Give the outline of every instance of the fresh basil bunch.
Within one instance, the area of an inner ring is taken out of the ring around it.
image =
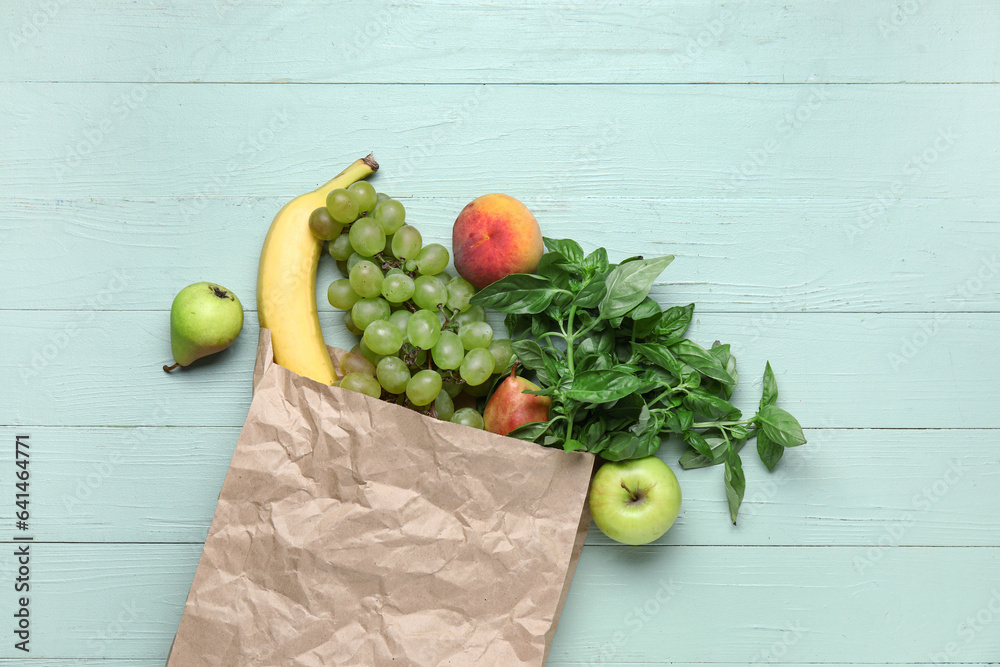
[[[545,238],[546,251],[535,274],[515,274],[499,280],[478,293],[471,301],[506,314],[505,324],[521,365],[533,372],[542,390],[533,393],[551,397],[550,421],[525,424],[509,435],[569,451],[584,450],[614,461],[652,456],[658,449],[664,436],[678,434],[689,447],[678,463],[686,469],[725,464],[725,487],[733,524],[744,494],[745,482],[739,452],[748,439],[756,437],[759,456],[769,470],[773,470],[786,448],[806,443],[800,425],[792,415],[776,406],[777,386],[769,363],[765,367],[762,399],[755,415],[747,419],[729,400],[739,380],[730,346],[717,343],[707,349],[683,337],[693,315],[694,304],[663,309],[648,294],[653,283],[674,257],[631,257],[616,265],[609,262],[606,249],[599,248],[587,255],[574,240]]]

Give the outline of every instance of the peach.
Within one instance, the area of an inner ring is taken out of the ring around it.
[[[537,268],[544,249],[540,228],[534,216],[522,202],[506,194],[494,193],[480,196],[464,207],[454,222],[452,244],[455,268],[460,275],[479,289],[513,273],[533,273]]]

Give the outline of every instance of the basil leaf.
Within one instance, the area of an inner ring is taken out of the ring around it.
[[[661,309],[658,303],[647,295],[642,301],[627,313],[627,316],[634,320],[645,320],[651,318],[655,318],[659,317],[661,313]]]
[[[676,357],[667,346],[655,343],[632,343],[632,350],[658,366],[666,370],[679,379],[685,381],[693,379],[697,374],[695,370]]]
[[[708,458],[700,454],[696,451],[692,449],[688,449],[679,459],[679,464],[685,469],[694,469],[708,467],[720,464],[724,461],[724,453],[729,446],[721,436],[705,436],[712,448],[712,452],[713,458]],[[737,441],[732,443],[732,448],[736,451],[740,451],[747,441]]]
[[[709,459],[713,459],[712,447],[707,440],[701,433],[692,430],[688,430],[683,433],[683,440],[693,449],[703,456]]]
[[[692,303],[685,306],[673,306],[663,311],[649,335],[656,338],[660,343],[669,344],[681,339],[689,325],[693,316],[694,304]]]
[[[631,374],[612,369],[605,371],[584,371],[573,378],[573,383],[566,391],[566,397],[583,403],[608,403],[635,393],[642,385],[642,380]]]
[[[603,274],[607,272],[611,269],[606,249],[600,246],[588,255],[580,262],[580,267],[592,274]]]
[[[489,285],[475,295],[469,302],[505,313],[530,314],[544,312],[559,291],[548,278],[532,274],[512,274]]]
[[[756,439],[757,450],[761,460],[769,471],[773,471],[778,462],[782,457],[784,450],[783,446],[773,441],[763,432],[758,432]]]
[[[793,447],[807,443],[800,425],[790,413],[774,405],[769,405],[762,408],[757,414],[755,418],[761,429],[761,433],[765,435],[768,439],[784,447]]]
[[[597,371],[584,371],[575,376],[571,385],[564,393],[568,398],[586,403],[604,403],[618,400],[634,393],[642,387],[642,380],[632,374],[612,369]]]
[[[544,353],[538,343],[533,340],[518,340],[511,343],[512,349],[516,357],[525,368],[535,371],[544,370]]]
[[[738,453],[731,447],[727,449],[725,460],[725,469],[724,478],[726,493],[732,521],[735,526],[739,508],[745,492],[745,477]]]
[[[597,306],[605,296],[607,288],[603,276],[596,275],[589,280],[578,293],[573,303],[580,308],[593,308]]]
[[[575,439],[571,439],[564,442],[563,447],[564,451],[570,452],[579,450],[585,448],[585,444],[580,441]]]
[[[581,247],[576,241],[569,239],[554,239],[543,237],[543,242],[545,246],[549,251],[558,253],[571,263],[578,264],[584,259],[584,253]]]
[[[730,398],[739,380],[738,374],[736,368],[736,361],[730,350],[730,345],[726,344],[722,345],[717,340],[709,351],[721,364],[732,379],[732,382],[722,382],[722,393],[727,400]]]
[[[725,367],[716,357],[699,345],[687,339],[682,339],[670,345],[671,350],[678,358],[708,377],[718,380],[724,384],[731,384],[735,387],[735,380],[728,372]]]
[[[529,441],[536,441],[550,429],[553,424],[552,420],[544,422],[533,422],[522,424],[508,433],[508,436]]]
[[[778,396],[778,391],[775,377],[768,361],[766,364],[763,379],[763,386],[762,397],[760,403],[760,409],[776,403]]]
[[[722,419],[739,419],[741,415],[740,411],[731,403],[727,400],[709,393],[701,388],[690,389],[687,395],[683,398],[682,403],[696,413],[715,420]]]
[[[611,271],[607,279],[607,292],[597,308],[602,319],[610,319],[624,315],[640,303],[647,295],[655,280],[672,260],[673,256],[668,256],[632,261],[621,264]]]

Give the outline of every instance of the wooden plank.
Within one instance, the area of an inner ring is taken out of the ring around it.
[[[178,85],[136,82],[109,85],[0,83],[0,99],[9,99],[0,148],[0,177],[8,196],[47,198],[261,196],[289,198],[326,180],[352,160],[372,150],[383,167],[378,186],[398,197],[453,197],[462,201],[499,189],[524,199],[608,198],[608,224],[630,225],[613,215],[618,198],[704,198],[708,206],[718,198],[828,198],[867,199],[876,227],[900,198],[976,198],[994,193],[993,174],[1000,172],[1000,127],[992,110],[1000,106],[1000,87],[989,85],[606,85],[292,86],[220,84]],[[199,202],[175,210],[168,218],[201,224]]]
[[[998,604],[1000,548],[898,548],[875,569],[859,573],[852,564],[855,549],[838,547],[644,547],[585,547],[550,655],[556,664],[601,661],[617,664],[652,662],[747,664],[754,662],[889,664],[931,662],[943,656],[965,663],[990,661],[1000,652],[1000,635],[992,630]],[[31,554],[33,591],[32,656],[49,659],[94,658],[163,659],[174,635],[202,545],[82,544],[34,544]],[[11,617],[13,595],[0,599],[0,611]],[[711,636],[711,651],[696,637]],[[0,651],[12,658],[12,648],[5,646]]]
[[[739,545],[833,545],[854,547],[862,569],[887,557],[894,548],[912,546],[995,546],[1000,520],[1000,463],[987,454],[1000,446],[1000,430],[948,429],[809,429],[807,446],[788,452],[773,474],[763,469],[752,446],[743,451],[747,488],[737,528],[730,525],[720,468],[684,471],[676,464],[681,443],[667,441],[659,454],[676,471],[683,490],[683,510],[675,526],[658,543],[675,546]],[[17,434],[29,434],[32,499],[30,527],[34,539],[51,542],[204,542],[239,431],[236,427],[111,428],[7,427],[0,429],[0,442],[12,442]],[[14,504],[0,510],[0,527],[12,533]],[[0,488],[14,487],[13,466],[0,469]],[[588,544],[605,546],[613,543],[594,527],[588,537]],[[872,474],[878,474],[881,484],[871,484]]]
[[[868,222],[869,200],[791,199],[685,199],[557,200],[539,198],[526,200],[547,236],[578,239],[587,250],[605,245],[614,261],[635,254],[674,254],[677,260],[665,271],[658,296],[674,302],[695,302],[701,311],[771,312],[776,311],[918,311],[963,312],[1000,310],[1000,199],[904,199]],[[0,201],[0,279],[19,288],[0,293],[0,309],[56,309],[69,307],[108,310],[163,309],[184,284],[207,278],[233,289],[247,309],[255,308],[257,257],[267,225],[286,200],[276,197],[182,199],[166,198],[138,199],[95,198],[64,200],[21,198]],[[451,246],[451,224],[467,200],[420,197],[405,199],[409,218],[422,232],[425,243],[436,242]],[[176,212],[197,202],[202,207],[197,220],[187,221]],[[335,270],[327,257],[320,283],[320,301]],[[802,261],[816,248],[823,248],[823,261]]]
[[[807,82],[818,80],[861,82],[932,81],[996,81],[998,60],[993,36],[1000,32],[1000,14],[991,2],[877,2],[844,4],[810,0],[739,3],[684,1],[668,3],[509,2],[500,7],[463,2],[420,2],[381,0],[337,4],[335,22],[318,23],[314,3],[277,1],[246,3],[236,0],[168,2],[158,1],[126,6],[53,2],[21,3],[0,14],[0,29],[6,54],[0,65],[0,79],[10,81],[111,81],[157,79],[166,81],[423,82],[730,82]]]
[[[735,403],[750,412],[759,400],[760,373],[769,359],[782,387],[783,405],[799,418],[804,427],[901,428],[1000,428],[1000,415],[993,408],[994,370],[1000,366],[1000,348],[981,343],[991,339],[1000,324],[1000,313],[933,313],[860,314],[856,313],[782,313],[766,318],[740,313],[697,313],[687,336],[707,346],[716,340],[732,344],[744,380],[734,395]],[[245,331],[232,348],[187,370],[165,375],[160,367],[169,360],[168,313],[160,311],[3,311],[0,329],[6,352],[0,360],[0,405],[6,406],[4,420],[11,425],[133,425],[236,426],[242,424],[248,405],[258,326],[254,313],[247,313]],[[349,348],[356,343],[331,310],[321,315],[329,345]],[[494,320],[494,327],[502,332],[502,322]]]

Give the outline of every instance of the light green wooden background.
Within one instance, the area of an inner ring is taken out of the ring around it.
[[[992,0],[763,0],[756,2],[516,2],[424,1],[318,2],[15,0],[0,7],[0,281],[0,532],[13,538],[13,435],[30,433],[32,446],[32,653],[13,650],[13,546],[0,565],[0,666],[161,665],[178,622],[248,399],[257,321],[253,308],[257,252],[268,223],[281,204],[371,150],[382,165],[377,187],[402,199],[426,238],[447,242],[454,216],[464,203],[485,192],[505,191],[530,204],[547,235],[608,247],[612,257],[672,252],[677,257],[653,292],[664,304],[697,302],[693,339],[732,343],[745,384],[736,399],[751,409],[766,359],[776,368],[782,405],[799,417],[811,442],[787,455],[773,475],[746,455],[747,495],[738,528],[728,524],[720,470],[678,471],[686,499],[678,524],[654,546],[625,549],[592,529],[551,651],[550,665],[619,664],[985,664],[1000,659],[1000,413],[996,380],[1000,367],[1000,87],[1000,6]],[[232,349],[195,371],[166,376],[169,301],[184,284],[211,279],[233,288],[248,307],[245,333]],[[330,306],[320,304],[330,344],[348,341]],[[673,465],[680,450],[668,442],[660,454]]]

